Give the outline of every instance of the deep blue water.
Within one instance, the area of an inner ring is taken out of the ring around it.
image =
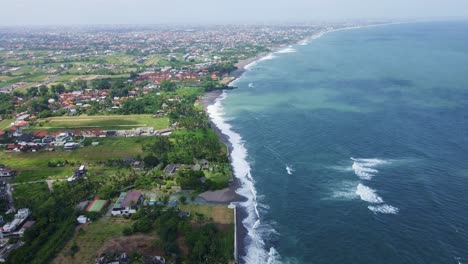
[[[256,244],[267,252],[277,251],[282,263],[468,263],[468,22],[438,22],[394,25],[356,29],[329,33],[305,45],[292,46],[288,53],[276,53],[272,59],[258,62],[235,84],[240,88],[227,93],[227,98],[222,102],[228,122],[243,139],[259,203],[260,223],[255,228],[265,244]],[[264,254],[253,258],[251,253],[248,262],[267,263]]]

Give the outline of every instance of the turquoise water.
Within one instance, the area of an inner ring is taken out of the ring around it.
[[[240,88],[228,92],[224,99],[211,109],[212,116],[234,143],[233,161],[237,175],[244,181],[244,188],[239,191],[250,199],[242,205],[250,215],[244,222],[249,231],[245,263],[287,263],[468,263],[468,22],[439,22],[392,25],[349,30],[330,33],[307,44],[294,46],[254,65],[235,85]]]

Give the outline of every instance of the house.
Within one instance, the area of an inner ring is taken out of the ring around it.
[[[29,122],[27,121],[19,121],[15,123],[15,126],[21,129],[25,129],[29,127]]]
[[[11,151],[19,151],[19,150],[21,146],[17,144],[8,144],[6,148],[6,150]]]
[[[137,162],[137,159],[132,157],[125,157],[127,158],[123,158],[122,161],[126,164],[133,164],[136,160]]]
[[[14,176],[15,174],[15,172],[9,167],[7,167],[2,164],[0,164],[0,178],[10,178]]]
[[[7,223],[3,226],[2,231],[4,233],[10,233],[16,231],[18,227],[22,225],[27,219],[31,213],[31,211],[27,208],[23,208],[19,210],[18,211],[15,215],[15,217],[13,221]]]
[[[166,129],[159,130],[157,131],[157,135],[164,136],[168,136],[172,133],[172,129],[170,128]]]
[[[199,164],[195,164],[192,168],[192,170],[196,171],[200,171],[201,169],[201,165]]]
[[[72,134],[70,133],[58,133],[60,134],[56,135],[55,140],[57,142],[64,142],[71,141],[72,139]]]
[[[21,121],[25,121],[29,120],[30,116],[29,114],[23,114],[25,115],[18,116],[16,119],[18,122]]]
[[[42,139],[42,143],[47,144],[49,144],[55,141],[55,137],[48,135],[44,136]]]
[[[89,218],[85,217],[87,216],[81,215],[77,218],[77,222],[80,224],[86,224],[89,220]]]
[[[175,174],[178,170],[179,167],[184,166],[181,164],[170,164],[164,169],[166,170],[164,170],[166,174]]]
[[[81,177],[85,176],[86,172],[86,170],[84,165],[81,165],[80,167],[74,170],[74,177]]]
[[[64,145],[64,150],[74,150],[80,147],[80,144],[72,142],[70,142],[65,144]]]
[[[21,145],[25,145],[29,143],[34,141],[35,137],[33,133],[25,133],[27,134],[23,134],[17,138],[17,142]]]
[[[48,132],[46,131],[36,131],[38,132],[34,132],[34,136],[37,138],[42,139],[48,135]]]
[[[114,205],[111,213],[115,216],[118,215],[128,215],[136,213],[138,206],[142,204],[143,200],[142,194],[139,192],[122,192],[119,197],[117,201]]]
[[[145,165],[144,162],[140,161],[136,160],[138,161],[133,162],[132,164],[132,168],[134,169],[141,170],[139,169],[144,169]]]

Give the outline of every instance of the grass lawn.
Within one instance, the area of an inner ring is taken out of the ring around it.
[[[230,165],[225,165],[224,167],[220,168],[218,168],[214,171],[204,171],[205,176],[208,180],[209,179],[214,182],[221,183],[227,182],[231,180],[232,178],[232,174],[231,170]]]
[[[142,146],[150,143],[155,139],[152,137],[138,137],[130,138],[115,137],[111,138],[100,138],[86,139],[95,142],[100,142],[100,146],[94,146],[83,147],[73,151],[64,151],[58,148],[55,152],[48,152],[42,151],[33,153],[31,152],[24,153],[20,152],[0,152],[0,159],[1,163],[11,167],[18,172],[18,176],[14,180],[15,183],[40,180],[65,178],[71,176],[75,168],[82,163],[94,163],[100,161],[114,160],[129,157],[143,156]],[[101,177],[113,174],[122,169],[111,167],[103,167],[96,165],[92,165],[87,167],[91,177]],[[49,167],[48,162],[66,161],[75,164],[62,167]]]
[[[17,183],[34,181],[50,179],[63,179],[69,177],[73,175],[73,167],[55,167],[57,168],[43,167],[44,168],[37,167],[37,169],[22,169],[16,170],[19,172],[17,177],[13,178],[13,183]]]
[[[30,129],[35,130],[58,129],[90,128],[99,128],[105,130],[111,130],[115,129],[122,130],[131,129],[141,127],[152,127],[155,129],[161,129],[169,127],[169,121],[167,117],[157,118],[152,117],[152,115],[111,115],[91,116],[83,115],[75,117],[74,116],[66,117],[52,117],[39,120],[35,126]]]
[[[215,223],[224,225],[229,224],[234,224],[234,213],[233,209],[231,209],[224,205],[202,205],[188,204],[186,205],[181,205],[179,206],[181,210],[190,211],[193,216],[196,213],[202,214],[208,219],[212,219]]]
[[[12,122],[14,122],[14,119],[7,119],[0,121],[0,130],[3,130],[9,127]]]
[[[121,218],[117,219],[107,218],[102,218],[95,222],[81,226],[76,229],[72,239],[68,242],[64,248],[53,261],[52,263],[59,264],[65,264],[94,263],[94,259],[96,258],[96,254],[105,242],[110,240],[110,239],[122,236],[123,228],[130,227],[132,222]],[[70,255],[70,249],[74,243],[79,247],[78,252],[73,256]]]
[[[18,185],[12,187],[14,199],[15,199],[15,204],[16,208],[29,207],[29,208],[33,207],[36,208],[42,204],[50,195],[50,192],[48,188],[47,183],[43,182],[38,183]]]

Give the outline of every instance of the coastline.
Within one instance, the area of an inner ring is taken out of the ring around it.
[[[240,61],[234,65],[238,68],[229,74],[233,79],[227,85],[229,88],[210,91],[205,93],[199,100],[205,112],[209,114],[208,107],[213,106],[221,99],[227,89],[233,88],[230,85],[242,77],[244,73],[248,71],[250,66],[277,52],[295,45],[306,45],[310,41],[320,37],[327,33],[331,32],[331,30],[323,30],[305,38],[297,43],[285,44],[271,48],[270,51],[261,53],[256,56]],[[240,178],[236,177],[232,163],[232,152],[234,147],[228,136],[222,132],[220,128],[213,120],[213,116],[210,115],[210,123],[212,128],[215,132],[222,143],[226,145],[228,150],[229,160],[231,164],[231,170],[233,177],[233,181],[228,188],[211,192],[206,192],[198,195],[207,202],[215,203],[230,204],[237,202],[245,202],[250,199],[236,192],[243,186]],[[244,223],[249,217],[249,212],[247,207],[236,205],[235,224],[236,245],[234,247],[236,252],[234,252],[236,263],[248,263],[244,258],[247,254],[247,241],[250,232]]]
[[[200,101],[206,113],[210,114],[210,123],[221,141],[228,147],[229,159],[232,165],[232,169],[233,181],[227,189],[209,193],[207,197],[203,197],[206,201],[222,203],[240,202],[249,201],[248,197],[243,196],[236,191],[242,189],[242,180],[236,176],[232,162],[232,152],[234,147],[232,142],[230,141],[230,137],[222,132],[220,127],[213,121],[214,118],[208,110],[208,107],[213,106],[224,98],[226,88],[212,91],[206,92]],[[396,24],[401,24],[397,23],[371,24],[367,25],[324,29],[319,31],[312,35],[307,37],[297,43],[286,44],[274,47],[268,52],[263,52],[254,57],[249,58],[234,64],[238,68],[229,75],[234,78],[228,84],[228,86],[240,78],[251,66],[267,57],[271,56],[278,52],[281,53],[281,50],[288,49],[293,45],[306,45],[311,41],[319,38],[329,33],[338,31]],[[243,258],[247,253],[246,242],[250,232],[245,223],[247,219],[252,217],[248,207],[241,206],[237,206],[236,222],[237,234],[237,249],[238,263],[244,263],[247,261]],[[256,208],[256,193],[254,189],[254,196],[253,200]],[[254,208],[258,218],[258,213]],[[251,178],[250,174],[246,176]]]

